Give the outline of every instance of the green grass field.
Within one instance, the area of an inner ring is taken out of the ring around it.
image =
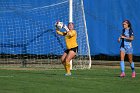
[[[120,72],[119,68],[113,67],[95,67],[90,70],[73,70],[72,72],[72,76],[66,77],[64,75],[65,70],[38,70],[40,69],[29,70],[25,68],[24,70],[15,70],[11,69],[7,70],[7,69],[0,68],[0,93],[139,93],[140,91],[140,69],[137,68],[137,77],[132,79],[131,76],[131,72],[130,68],[127,68],[126,71],[126,75],[128,75],[124,78],[121,78],[117,76],[121,73]]]

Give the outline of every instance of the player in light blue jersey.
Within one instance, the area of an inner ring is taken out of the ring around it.
[[[120,51],[120,57],[121,59],[120,64],[121,72],[120,77],[125,77],[125,66],[124,62],[125,54],[129,55],[128,56],[128,60],[130,64],[130,66],[132,70],[132,78],[135,78],[136,75],[135,70],[133,59],[133,51],[132,42],[134,38],[134,34],[132,29],[131,24],[129,20],[125,20],[124,22],[123,20],[123,28],[121,36],[118,38],[118,42],[122,41],[121,42]]]

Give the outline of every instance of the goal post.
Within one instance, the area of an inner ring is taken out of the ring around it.
[[[84,24],[86,37],[87,45],[88,52],[89,60],[89,64],[88,68],[90,69],[92,64],[91,59],[90,49],[88,35],[87,28],[85,15],[84,8],[83,0],[81,0],[81,5],[83,17]]]
[[[60,36],[56,33],[54,25],[57,20],[59,20],[65,23],[72,22],[74,22],[75,26],[75,29],[77,32],[78,52],[76,57],[72,60],[73,68],[74,69],[87,69],[91,68],[91,62],[90,49],[88,39],[84,9],[83,0],[49,0],[49,2],[43,3],[44,4],[38,6],[34,5],[34,2],[25,2],[18,0],[20,1],[16,1],[4,2],[5,1],[0,2],[1,6],[0,14],[1,12],[0,21],[0,28],[1,32],[0,37],[0,66],[18,66],[35,67],[56,68],[63,68],[62,64],[60,59],[63,53],[66,48],[65,40],[64,37]]]
[[[69,22],[73,22],[73,0],[69,0]],[[73,69],[72,60],[70,60],[70,70],[72,70]]]
[[[73,0],[69,0],[69,22],[73,22]]]

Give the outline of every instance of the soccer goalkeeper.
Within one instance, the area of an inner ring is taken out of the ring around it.
[[[59,28],[56,27],[56,30],[57,34],[64,36],[65,36],[65,40],[67,49],[64,51],[64,53],[61,58],[61,61],[65,68],[66,72],[65,76],[70,76],[71,75],[70,66],[70,60],[72,60],[75,56],[78,50],[77,38],[77,34],[75,29],[74,31],[74,25],[71,21],[68,25],[68,29],[66,25],[62,28],[66,29],[66,31],[65,32],[61,32]]]

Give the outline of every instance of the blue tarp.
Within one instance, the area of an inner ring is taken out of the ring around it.
[[[123,20],[127,19],[131,22],[134,33],[135,38],[133,42],[134,54],[135,55],[140,56],[140,25],[140,10],[139,12],[140,6],[140,1],[138,0],[84,0],[85,2],[85,10],[87,25],[89,35],[89,39],[91,52],[92,55],[104,54],[109,55],[119,55],[119,48],[120,44],[117,41],[117,40],[120,35],[122,31],[122,24]]]
[[[139,56],[140,56],[140,42],[139,44],[140,38],[140,25],[139,27],[140,21],[139,22],[140,12],[139,10],[140,6],[140,1],[138,0],[84,0],[84,4],[85,14],[87,26],[91,55],[95,55],[102,54],[115,56],[113,55],[119,55],[119,48],[120,44],[116,41],[120,35],[122,31],[122,21],[126,19],[130,20],[133,29],[135,38],[133,42],[134,54],[134,55]],[[45,20],[44,23],[48,21],[48,24],[53,24],[55,23],[50,22],[50,18],[46,19],[43,15],[41,18],[38,18],[38,15],[34,16],[32,16],[33,13],[38,11],[35,10],[31,12],[25,14],[24,11],[19,12],[20,10],[24,9],[24,10],[32,8],[41,7],[52,4],[53,3],[57,3],[57,1],[66,1],[64,0],[13,0],[1,0],[0,3],[0,18],[5,17],[5,20],[0,21],[0,27],[2,26],[4,28],[0,28],[0,52],[17,54],[20,53],[27,54],[25,53],[41,54],[45,54],[49,53],[45,50],[49,49],[45,44],[46,37],[45,37],[48,33],[48,32],[54,36],[55,36],[55,33],[49,31],[53,29],[46,30],[48,31],[43,31],[40,33],[37,31],[44,29],[45,25],[47,25],[47,24],[39,23],[35,23],[31,20],[35,20]],[[18,25],[10,25],[13,27],[8,27],[8,30],[7,28],[7,24],[17,24],[18,22]],[[28,31],[28,26],[26,26],[31,24],[35,24],[31,26],[30,31]],[[25,33],[21,30],[26,30],[27,32],[25,36],[22,34]],[[16,33],[12,32],[9,31],[17,29]],[[14,19],[8,19],[12,17],[18,21],[11,21]],[[36,39],[41,42],[34,42],[32,41]],[[15,40],[14,44],[11,39],[12,38],[13,38],[13,36]],[[14,11],[12,10],[19,11],[17,12],[10,12],[11,10]],[[21,18],[15,16],[19,16],[23,18],[25,20],[21,20]],[[36,27],[34,26],[40,26],[40,28],[35,29]],[[59,37],[55,37],[58,41],[59,41]],[[56,42],[54,46],[57,46],[58,42]],[[29,24],[25,24],[26,21],[31,21],[31,22],[26,22]],[[45,46],[44,50],[41,46]],[[40,9],[40,12],[45,12]],[[18,26],[20,26],[23,28],[18,28]],[[31,34],[34,32],[35,36]],[[51,25],[50,27],[46,27],[48,28],[52,28]],[[4,14],[3,11],[7,11]],[[3,34],[7,34],[3,37]],[[55,50],[55,47],[51,48]],[[53,21],[56,20],[54,17]],[[19,5],[24,5],[24,7]],[[6,20],[11,20],[7,22]],[[45,41],[40,41],[43,39]],[[8,32],[3,32],[3,31],[7,31]],[[64,49],[60,49],[61,51]],[[62,8],[66,9],[65,7]],[[6,39],[1,39],[2,38],[4,38]],[[48,46],[51,47],[52,45]],[[30,43],[30,45],[27,44]],[[59,11],[54,11],[57,12]],[[27,51],[22,51],[25,50]]]

